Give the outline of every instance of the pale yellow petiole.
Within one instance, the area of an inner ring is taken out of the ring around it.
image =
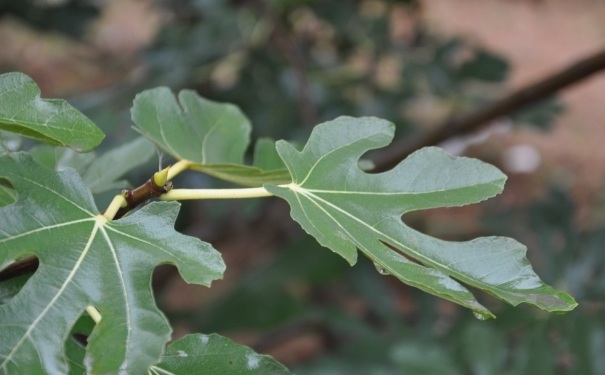
[[[106,210],[103,215],[106,219],[111,220],[114,218],[119,209],[127,206],[127,203],[125,197],[121,194],[115,196]]]
[[[186,160],[180,160],[173,165],[169,167],[168,171],[167,180],[172,180],[174,177],[190,167],[192,163]]]
[[[248,198],[267,197],[273,195],[262,187],[258,187],[256,188],[226,189],[173,189],[162,195],[159,199],[164,201],[187,200],[212,199],[233,199]]]
[[[98,310],[94,307],[94,306],[90,305],[86,307],[86,311],[96,324],[97,324],[101,321],[102,317]]]

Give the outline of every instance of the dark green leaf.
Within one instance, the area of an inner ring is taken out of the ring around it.
[[[5,280],[0,283],[0,305],[6,304],[14,295],[16,295],[23,286],[27,281],[31,275],[22,275],[17,277],[16,277]]]
[[[13,185],[18,195],[17,203],[0,208],[0,268],[23,256],[36,255],[40,262],[39,268],[19,292],[7,304],[0,306],[0,324],[3,328],[0,343],[0,373],[43,374],[65,374],[68,368],[63,347],[72,327],[88,306],[94,306],[103,317],[89,338],[85,363],[90,373],[114,373],[141,374],[159,360],[165,344],[170,337],[170,326],[155,305],[150,285],[151,275],[155,266],[161,263],[175,264],[186,282],[207,285],[222,275],[225,266],[219,254],[208,244],[176,232],[173,227],[180,205],[175,202],[154,202],[117,221],[109,221],[98,213],[90,193],[76,172],[72,168],[58,173],[36,163],[27,154],[18,153],[0,158],[0,178],[5,178]]]
[[[285,165],[283,161],[277,152],[274,140],[267,138],[261,138],[257,140],[255,145],[254,156],[254,165],[259,168],[268,170],[272,170],[285,169]]]
[[[167,350],[160,364],[151,368],[148,373],[160,375],[175,374],[204,375],[227,374],[231,375],[246,374],[270,375],[291,374],[288,370],[269,356],[257,354],[249,348],[235,343],[227,338],[215,334],[209,335],[195,334],[186,336],[168,346]]]
[[[5,206],[14,202],[16,198],[16,193],[12,187],[5,181],[1,179],[0,180],[0,207],[1,207]]]
[[[455,302],[472,309],[482,318],[493,317],[492,313],[476,301],[473,295],[455,279],[492,294],[514,305],[525,302],[549,311],[569,311],[577,305],[571,297],[542,283],[525,257],[526,247],[512,239],[501,237],[485,237],[466,242],[447,242],[425,235],[410,228],[401,221],[401,215],[411,211],[441,207],[459,206],[482,201],[501,192],[506,176],[496,168],[475,159],[451,157],[438,148],[428,148],[415,152],[391,171],[378,174],[368,174],[359,169],[358,160],[367,151],[385,146],[391,141],[394,133],[394,124],[379,119],[342,117],[316,127],[303,151],[298,151],[285,141],[278,142],[277,149],[291,174],[293,183],[282,186],[265,185],[268,191],[288,201],[294,219],[323,245],[338,253],[352,264],[356,262],[358,249],[371,259],[381,273],[393,275],[406,283],[438,296]]]
[[[92,150],[100,143],[104,136],[94,123],[64,100],[53,99],[49,100],[40,98],[40,90],[32,79],[21,73],[7,73],[0,75],[0,129],[55,145],[70,147],[77,151],[84,152]]]
[[[499,82],[506,79],[509,69],[507,61],[500,57],[483,50],[479,50],[473,58],[465,63],[459,68],[458,75],[460,79],[466,79],[470,78],[475,79],[492,82]]]
[[[283,167],[276,169],[264,169],[260,166],[277,165],[274,159],[269,162],[270,157],[265,144],[260,146],[260,164],[249,166],[243,164],[245,152],[249,145],[251,126],[248,120],[237,107],[231,104],[218,103],[199,97],[195,92],[188,90],[181,91],[177,98],[165,87],[145,91],[137,95],[131,113],[137,130],[163,150],[178,160],[187,160],[193,164],[192,168],[224,180],[247,186],[259,186],[265,183],[289,183],[287,171]]]

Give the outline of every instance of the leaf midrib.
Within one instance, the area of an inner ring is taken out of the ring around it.
[[[340,212],[374,232],[401,248],[406,249],[413,254],[415,258],[423,263],[431,265],[438,269],[444,269],[448,271],[444,274],[453,275],[458,279],[466,282],[472,285],[481,285],[485,290],[498,289],[496,285],[487,284],[477,279],[471,278],[459,272],[448,267],[448,265],[443,265],[405,245],[394,239],[385,233],[379,231],[354,215],[336,205],[329,202],[301,187],[297,185],[297,189],[290,189],[296,194],[298,193],[306,197],[321,209],[323,210],[328,217],[335,222],[338,222],[331,214],[324,209],[316,202],[318,201]]]
[[[6,369],[7,363],[11,362],[11,358],[18,350],[26,339],[28,339],[31,333],[49,310],[61,296],[67,288],[70,283],[75,276],[80,267],[91,248],[99,228],[103,225],[103,221],[93,217],[95,224],[89,237],[88,241],[69,274],[55,295],[40,314],[36,318],[31,324],[21,338],[4,359],[0,368]],[[91,219],[87,220],[91,222]]]

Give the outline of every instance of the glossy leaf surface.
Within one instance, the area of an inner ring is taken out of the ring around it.
[[[80,152],[90,151],[102,141],[104,134],[98,129],[94,123],[64,100],[52,99],[41,99],[40,94],[40,89],[32,79],[21,73],[8,73],[0,75],[0,130],[8,131],[54,145],[69,147]]]
[[[407,212],[431,208],[459,206],[482,201],[501,192],[506,176],[496,168],[475,159],[451,157],[438,148],[426,148],[414,153],[392,170],[378,174],[367,174],[358,168],[358,160],[367,151],[385,146],[393,139],[394,127],[390,122],[374,118],[359,118],[343,117],[317,126],[303,150],[299,151],[285,141],[277,142],[277,149],[292,176],[292,183],[284,187],[265,185],[268,191],[287,200],[291,207],[291,216],[321,244],[341,255],[352,265],[356,262],[358,249],[371,259],[382,274],[391,274],[406,283],[474,310],[480,318],[494,317],[459,281],[485,291],[514,305],[525,302],[549,311],[569,311],[577,305],[569,295],[543,284],[525,257],[526,247],[512,239],[501,237],[485,237],[465,242],[450,242],[437,239],[413,230],[402,222],[401,216]]]
[[[269,356],[257,354],[248,347],[235,343],[229,339],[215,334],[210,335],[195,334],[184,337],[169,345],[161,363],[149,370],[148,374],[166,375],[171,374],[193,374],[204,375],[224,374],[243,375],[248,374],[269,375],[291,374],[288,370]]]
[[[10,181],[18,195],[16,203],[0,208],[0,268],[23,256],[37,255],[41,265],[19,292],[0,308],[0,374],[62,374],[68,371],[63,344],[73,326],[90,304],[103,316],[88,339],[85,365],[90,373],[136,374],[144,373],[150,365],[158,362],[172,329],[155,305],[150,284],[152,270],[160,263],[175,264],[186,282],[207,285],[222,275],[225,266],[219,254],[208,244],[176,232],[173,227],[179,208],[177,202],[154,202],[117,221],[109,221],[97,212],[90,192],[73,169],[56,172],[38,164],[25,154],[0,157],[0,177]]]
[[[244,156],[250,142],[251,125],[249,121],[237,107],[231,104],[219,103],[202,98],[192,91],[184,90],[179,93],[178,100],[167,87],[144,91],[136,96],[131,114],[137,130],[170,155],[179,160],[186,160],[192,163],[192,168],[221,179],[245,186],[259,186],[265,183],[284,183],[289,182],[287,171],[283,168],[264,169],[267,165],[276,166],[276,164],[264,164],[270,152],[264,144],[262,149],[261,165],[244,165]]]

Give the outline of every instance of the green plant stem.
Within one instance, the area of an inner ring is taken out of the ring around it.
[[[103,216],[109,220],[113,220],[116,215],[116,214],[120,209],[121,208],[127,207],[127,202],[123,194],[120,194],[115,196],[108,207],[103,214]]]
[[[86,311],[96,324],[97,324],[101,321],[102,317],[100,313],[94,306],[90,305],[86,307]]]
[[[167,180],[172,180],[174,177],[190,167],[192,163],[186,160],[180,160],[170,167],[168,170]]]
[[[164,201],[185,200],[214,199],[235,199],[248,198],[267,197],[273,195],[262,187],[256,188],[226,189],[173,189],[160,196],[159,199]]]

